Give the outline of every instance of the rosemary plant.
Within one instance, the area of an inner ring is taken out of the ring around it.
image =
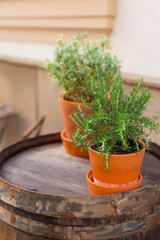
[[[150,118],[143,115],[151,99],[152,95],[147,88],[142,88],[143,79],[140,79],[128,95],[125,93],[122,80],[119,78],[110,89],[109,96],[107,93],[108,87],[103,76],[99,76],[99,82],[95,81],[94,77],[90,78],[89,94],[93,96],[92,104],[88,104],[84,97],[82,100],[86,107],[92,109],[92,114],[86,117],[80,106],[79,105],[78,112],[74,112],[71,116],[72,120],[77,124],[78,128],[72,135],[75,145],[80,145],[87,149],[90,147],[96,150],[104,156],[106,171],[108,168],[108,159],[111,154],[122,154],[136,152],[141,150],[141,146],[137,141],[141,139],[145,142],[147,149],[150,141],[149,137],[151,132],[155,131],[157,134],[160,130],[160,124],[156,122],[157,118],[156,114]]]
[[[75,34],[71,40],[67,43],[63,40],[61,35],[59,38],[55,52],[54,60],[52,61],[48,60],[45,67],[46,71],[50,74],[51,78],[56,80],[57,84],[62,88],[62,97],[67,100],[72,101],[81,102],[81,96],[85,97],[89,102],[92,97],[88,91],[88,84],[85,83],[88,81],[90,82],[90,76],[94,75],[95,70],[97,66],[99,71],[105,80],[108,88],[111,86],[117,75],[120,75],[120,63],[115,55],[112,56],[111,51],[109,47],[109,42],[104,37],[99,41],[88,41],[86,32],[81,34]],[[96,81],[99,79],[95,79]]]

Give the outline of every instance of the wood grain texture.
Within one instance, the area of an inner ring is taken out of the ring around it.
[[[24,151],[14,156],[9,158],[2,166],[0,172],[0,176],[7,181],[14,185],[30,190],[44,194],[49,194],[63,196],[85,196],[89,195],[86,179],[86,175],[87,171],[91,168],[89,159],[75,157],[70,155],[65,152],[62,143],[58,143],[54,144],[51,144],[38,147]],[[160,164],[158,159],[154,156],[146,153],[144,159],[142,169],[142,173],[143,177],[142,186],[148,185],[153,183],[159,180],[160,176]]]
[[[0,4],[0,18],[21,18],[25,19],[26,18],[47,17],[61,17],[94,16],[115,16],[117,11],[117,0],[101,0],[101,4],[98,0],[89,0],[87,1],[83,0],[79,1],[75,0],[62,0],[61,1],[57,0],[45,0],[45,2],[40,0],[31,0],[33,1],[24,0],[22,1],[16,0],[12,1],[1,1]]]
[[[6,224],[2,221],[0,219],[0,239],[3,240],[51,240],[51,239],[53,240],[53,238],[46,238],[38,236],[34,236],[31,234],[26,233],[16,229]],[[56,240],[55,238],[54,240]]]
[[[1,164],[0,175],[0,233],[3,240],[43,240],[47,239],[88,240],[107,240],[111,239],[122,240],[157,240],[160,235],[160,160],[160,146],[152,144],[152,154],[146,154],[143,164],[142,171],[144,178],[141,188],[126,192],[105,196],[90,197],[85,179],[85,174],[90,168],[89,160],[87,159],[73,157],[65,153],[58,134],[53,134],[30,139],[24,140],[5,149],[0,153],[0,160]],[[6,235],[7,231],[11,231],[12,235]],[[71,182],[73,186],[69,186]]]
[[[44,1],[38,0],[29,1],[25,0],[22,1],[16,0],[12,1],[0,1],[0,39],[28,41],[35,42],[40,42],[53,43],[57,42],[57,34],[64,33],[67,40],[74,32],[78,32],[89,31],[89,37],[93,39],[101,37],[103,34],[108,36],[114,27],[114,21],[116,16],[117,10],[117,0],[101,0],[100,2],[97,0],[89,0],[87,1],[83,0],[79,1],[75,0],[52,0],[48,0]]]
[[[0,27],[0,39],[3,40],[17,41],[38,43],[56,44],[58,39],[57,36],[63,33],[64,35],[64,40],[67,41],[72,38],[75,33],[79,34],[86,31],[88,32],[88,38],[93,40],[97,39],[101,39],[103,35],[104,36],[109,37],[110,34],[112,29],[111,30],[110,26],[113,26],[112,22],[108,21],[105,26],[109,26],[109,28],[105,29],[99,28],[94,28],[86,27],[84,24],[83,27],[79,27],[79,28],[71,26],[72,27],[33,27],[33,26],[28,28],[26,27]],[[77,23],[73,24],[77,26]],[[74,18],[72,22],[75,21]]]
[[[64,149],[61,143],[58,143],[27,150],[12,157],[7,161],[2,166],[0,174],[4,179],[13,184],[26,189],[47,194],[50,194],[64,196],[78,196],[89,195],[85,177],[86,173],[90,168],[89,159],[77,158],[65,153]]]
[[[30,19],[21,19],[21,21],[18,19],[9,19],[1,20],[0,18],[0,28],[14,28],[12,29],[19,28],[24,28],[37,29],[35,28],[42,29],[46,29],[44,28],[53,29],[62,29],[66,28],[71,29],[99,29],[103,30],[108,29],[113,29],[114,25],[114,18],[112,17],[98,17],[100,18],[88,17],[90,18],[84,17],[75,18],[71,17],[73,18],[60,18],[56,18],[50,19],[52,18],[48,18],[42,19],[44,18]]]

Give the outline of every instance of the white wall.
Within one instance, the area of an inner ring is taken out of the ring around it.
[[[160,82],[160,0],[118,0],[118,11],[114,30],[111,36],[113,48],[116,53],[122,61],[123,72],[133,73],[153,77],[159,78]]]
[[[23,61],[38,62],[40,66],[47,60],[45,59],[51,59],[53,58],[53,54],[55,49],[55,45],[49,44],[38,43],[22,42],[10,41],[0,40],[0,59],[6,58],[13,59],[19,59]]]

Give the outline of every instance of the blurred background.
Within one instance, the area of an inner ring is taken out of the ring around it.
[[[152,100],[147,114],[152,114],[155,110],[160,112],[160,13],[159,15],[160,4],[159,0],[99,0],[13,0],[1,0],[0,3],[0,142],[0,147],[2,148],[16,141],[21,140],[26,129],[44,116],[45,120],[41,134],[45,134],[58,132],[64,129],[59,103],[58,101],[59,89],[55,83],[50,81],[49,77],[46,72],[42,69],[46,59],[52,59],[58,34],[63,33],[65,40],[69,39],[75,31],[78,33],[87,31],[90,39],[97,39],[104,35],[111,39],[111,43],[113,50],[122,62],[122,72],[125,79],[126,91],[130,90],[136,80],[142,76],[144,79],[144,85],[150,89],[154,96]],[[160,144],[160,136],[153,134],[153,141]]]

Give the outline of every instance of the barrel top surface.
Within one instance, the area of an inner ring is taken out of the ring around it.
[[[157,144],[152,144],[150,153],[145,155],[142,168],[143,181],[141,187],[127,192],[123,192],[115,194],[90,197],[86,180],[86,172],[91,169],[89,159],[74,157],[64,152],[59,133],[57,133],[24,140],[2,150],[0,154],[0,203],[1,209],[13,208],[13,211],[19,211],[17,209],[32,213],[40,214],[45,216],[54,217],[58,224],[60,217],[65,222],[66,217],[77,224],[77,218],[81,218],[80,222],[89,218],[91,219],[99,217],[103,219],[107,216],[112,216],[122,214],[130,214],[131,211],[137,212],[147,208],[160,202],[160,148]],[[4,212],[4,217],[7,215]]]
[[[45,239],[71,239],[75,240],[80,239],[101,239],[105,240],[110,239],[134,239],[141,236],[142,230],[144,234],[144,239],[151,239],[150,230],[159,225],[160,201],[160,147],[155,144],[151,145],[150,153],[145,155],[142,168],[143,181],[141,187],[131,191],[108,195],[91,197],[89,194],[85,175],[90,168],[90,164],[89,159],[75,157],[65,153],[59,134],[52,134],[24,140],[8,147],[0,152],[0,219],[6,226],[10,226],[14,229],[18,229],[17,235],[11,234],[22,238],[19,234],[24,233],[29,235],[34,234],[34,239],[40,239],[40,234]],[[6,237],[10,236],[5,228]],[[0,221],[1,227],[3,227]]]
[[[19,152],[10,156],[2,163],[0,171],[0,177],[9,183],[16,186],[27,190],[44,194],[54,195],[61,196],[89,196],[88,186],[86,180],[86,174],[90,168],[90,162],[88,158],[83,158],[75,157],[66,153],[61,142],[56,140],[54,143],[44,143],[43,145],[39,146],[32,147],[32,145],[25,150]],[[160,179],[160,163],[159,158],[151,154],[146,153],[144,159],[142,169],[141,171],[143,176],[143,179],[141,187],[154,183]]]
[[[8,182],[12,184],[20,187],[29,190],[46,194],[56,195],[63,196],[80,196],[89,195],[85,176],[87,171],[90,170],[89,159],[85,158],[74,157],[74,156],[67,154],[64,150],[62,143],[53,143],[55,144],[50,144],[25,150],[11,157],[6,161],[4,163],[0,171],[0,176]]]

